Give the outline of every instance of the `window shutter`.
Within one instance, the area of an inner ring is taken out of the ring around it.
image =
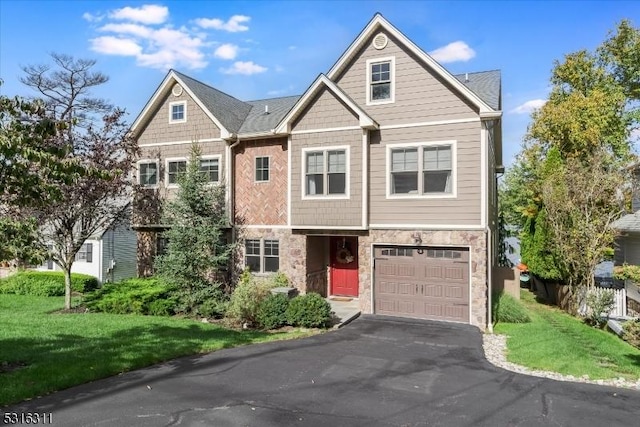
[[[86,246],[86,262],[91,263],[92,261],[92,243],[87,243]]]

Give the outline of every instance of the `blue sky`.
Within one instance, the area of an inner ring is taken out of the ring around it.
[[[36,95],[19,82],[23,65],[50,63],[49,52],[65,53],[80,58],[92,58],[98,61],[96,68],[109,76],[111,80],[94,92],[127,110],[132,123],[171,67],[243,100],[302,94],[320,72],[325,74],[377,11],[425,51],[431,53],[452,73],[501,69],[503,77],[503,105],[504,157],[507,165],[519,150],[532,107],[541,105],[548,95],[550,74],[554,60],[561,60],[564,54],[582,49],[595,49],[622,18],[630,19],[636,27],[640,25],[640,2],[624,1],[510,2],[340,1],[229,2],[207,1],[23,1],[0,0],[0,78],[5,81],[0,90],[3,95]]]

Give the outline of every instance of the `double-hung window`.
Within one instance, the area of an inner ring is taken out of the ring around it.
[[[395,86],[394,82],[395,64],[394,57],[389,58],[373,59],[367,61],[367,76],[368,74],[367,101],[368,104],[384,103],[394,102],[394,92]]]
[[[319,151],[304,151],[305,183],[305,196],[325,196],[346,195],[348,187],[347,179],[348,161],[348,154],[346,149],[330,149]]]
[[[201,158],[200,160],[199,169],[200,173],[204,175],[207,181],[211,183],[219,182],[220,178],[220,159],[216,157],[214,158]]]
[[[155,161],[142,161],[138,163],[138,174],[139,184],[144,187],[155,187],[158,183],[158,163]]]
[[[269,157],[255,157],[255,182],[264,182],[269,181]]]
[[[251,272],[264,273],[277,272],[279,269],[279,241],[274,239],[249,239],[245,241],[245,264]]]
[[[76,254],[75,259],[75,261],[82,262],[92,263],[92,254],[93,244],[91,243],[84,243],[81,248]]]
[[[178,186],[179,177],[185,173],[187,168],[187,164],[186,160],[167,160],[167,175],[166,182],[167,186]]]
[[[450,196],[454,194],[454,159],[455,143],[436,144],[412,144],[408,146],[390,146],[388,151],[389,159],[389,195],[442,196]]]
[[[179,101],[170,103],[169,108],[169,123],[179,123],[186,122],[187,118],[186,107],[186,101]]]

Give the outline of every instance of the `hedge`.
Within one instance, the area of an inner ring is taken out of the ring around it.
[[[9,294],[43,296],[61,296],[65,294],[65,281],[64,272],[54,271],[29,271],[21,271],[7,278],[0,280],[0,293]],[[71,290],[74,292],[85,293],[95,290],[99,285],[97,278],[89,275],[75,273],[71,273]]]

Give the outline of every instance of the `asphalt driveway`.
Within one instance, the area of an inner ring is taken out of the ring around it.
[[[362,426],[385,425],[410,426],[533,426],[537,425],[594,426],[638,426],[640,421],[640,392],[593,385],[561,382],[511,373],[491,366],[483,356],[480,332],[471,326],[370,316],[364,316],[343,329],[302,340],[271,343],[225,350],[202,356],[177,359],[164,364],[80,386],[10,408],[5,411],[34,412],[52,412],[53,425],[68,426],[311,426]]]

